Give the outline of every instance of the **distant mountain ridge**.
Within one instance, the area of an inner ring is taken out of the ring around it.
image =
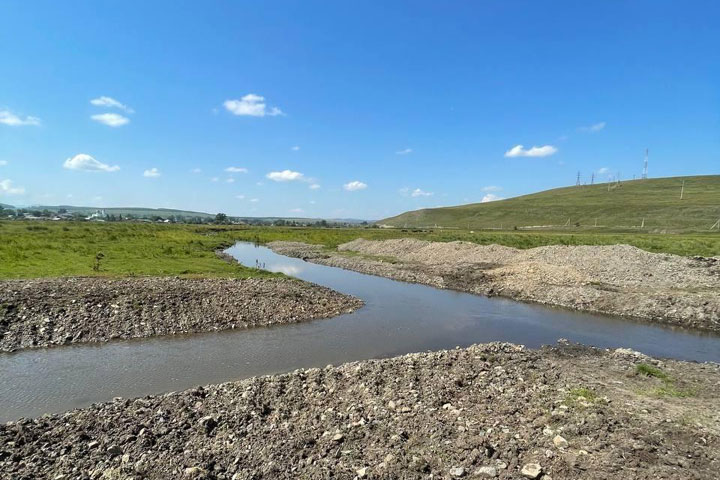
[[[378,221],[378,224],[399,227],[440,227],[470,229],[534,229],[572,227],[596,227],[610,229],[635,229],[642,228],[646,231],[673,231],[708,230],[720,220],[720,175],[707,175],[635,180],[610,183],[564,187],[492,202],[416,210]]]

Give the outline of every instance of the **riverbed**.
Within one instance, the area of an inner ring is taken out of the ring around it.
[[[242,242],[226,251],[243,264],[283,273],[361,298],[366,305],[356,312],[326,320],[246,330],[117,341],[107,343],[32,350],[0,355],[0,421],[63,411],[118,397],[134,397],[309,367],[316,367],[370,358],[390,357],[405,353],[450,348],[494,341],[506,341],[534,347],[554,343],[560,338],[601,347],[625,347],[655,356],[700,361],[720,361],[720,337],[631,321],[616,317],[589,314],[496,298],[489,298],[392,280],[310,263],[276,254],[264,247]]]

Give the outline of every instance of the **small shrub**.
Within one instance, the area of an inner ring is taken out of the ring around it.
[[[636,366],[636,373],[652,377],[658,378],[664,381],[670,381],[670,378],[668,374],[664,372],[659,368],[645,363],[641,363]]]

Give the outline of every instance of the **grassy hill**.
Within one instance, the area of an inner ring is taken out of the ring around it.
[[[627,181],[616,184],[599,184],[559,188],[499,201],[450,207],[425,209],[408,212],[376,223],[400,227],[450,227],[468,229],[502,228],[507,229],[550,229],[587,227],[611,230],[639,229],[644,224],[644,231],[674,231],[707,230],[720,219],[720,175],[706,176],[676,177]],[[683,200],[679,199],[684,181]]]

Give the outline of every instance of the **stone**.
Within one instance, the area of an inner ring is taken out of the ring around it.
[[[492,466],[482,466],[475,470],[474,474],[476,477],[493,478],[498,476],[498,472],[496,468]]]
[[[459,478],[465,476],[465,471],[464,467],[454,467],[450,469],[450,474],[452,477]]]
[[[542,472],[542,468],[540,464],[534,463],[525,464],[522,468],[521,473],[524,477],[531,479],[535,479],[539,477]]]
[[[332,439],[333,441],[338,443],[343,441],[344,440],[344,436],[342,433],[338,433],[334,435]]]
[[[368,468],[366,467],[364,467],[357,470],[356,471],[357,476],[360,478],[365,478],[367,475]]]
[[[553,439],[553,442],[556,448],[567,448],[569,445],[566,439],[560,435],[556,435]]]
[[[123,451],[122,448],[117,445],[111,445],[106,451],[109,455],[114,456],[122,454]]]

